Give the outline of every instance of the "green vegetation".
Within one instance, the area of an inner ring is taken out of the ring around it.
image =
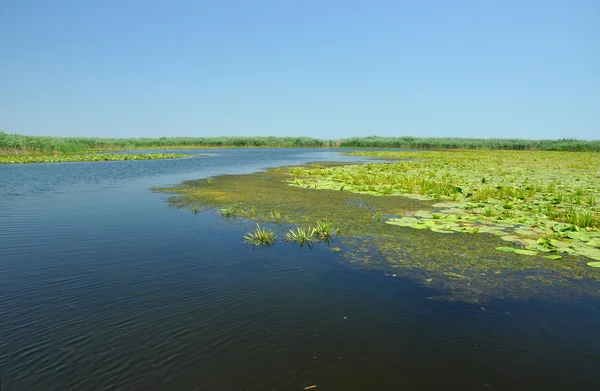
[[[285,234],[286,241],[290,241],[294,243],[298,243],[302,247],[305,245],[310,248],[312,247],[312,242],[314,234],[314,229],[309,227],[310,228],[303,228],[297,227],[294,229],[290,229],[288,233]]]
[[[439,288],[448,293],[451,300],[480,301],[490,297],[532,297],[540,293],[561,295],[574,290],[582,294],[598,295],[597,282],[600,278],[600,269],[587,264],[591,259],[561,250],[546,252],[528,249],[517,243],[507,243],[502,236],[486,231],[488,224],[474,222],[459,235],[445,212],[433,205],[452,202],[453,195],[434,197],[418,194],[407,196],[380,196],[380,192],[366,193],[353,192],[350,183],[358,166],[322,163],[303,167],[278,168],[259,173],[246,175],[228,175],[217,177],[212,185],[207,185],[205,180],[187,181],[171,188],[158,188],[153,190],[174,194],[168,200],[173,207],[190,208],[193,204],[216,209],[238,202],[242,204],[235,216],[261,222],[272,222],[271,214],[275,209],[285,216],[285,223],[298,227],[315,227],[318,221],[326,221],[339,230],[340,241],[333,247],[328,247],[353,265],[377,269],[389,274],[409,276],[427,286]],[[408,218],[419,211],[429,214],[431,218],[421,225],[403,226],[386,223],[394,219]],[[317,182],[328,180],[323,174],[338,171],[347,175],[349,187],[341,190],[343,184],[330,182],[329,186],[318,186]],[[582,229],[557,233],[557,242],[569,244],[569,236],[588,235],[597,228]],[[557,170],[554,191],[562,190],[566,199],[570,182],[562,183],[563,173]],[[482,184],[483,174],[475,179],[479,187],[494,184],[495,177],[485,174],[486,180]],[[484,219],[491,223],[494,218],[463,211],[461,215]],[[540,156],[536,154],[512,152],[528,157],[533,164]],[[373,173],[377,167],[385,167],[391,164],[375,164],[363,168]],[[572,157],[580,163],[588,155],[577,153]],[[499,213],[515,213],[508,204]],[[512,250],[533,251],[535,255],[523,254]],[[583,185],[584,177],[580,174],[580,181],[573,179],[574,183]],[[428,226],[438,222],[445,224],[438,228]],[[509,247],[511,251],[498,251],[497,247]],[[583,164],[582,171],[589,172],[591,167]],[[295,178],[305,186],[292,185]],[[424,159],[410,161],[418,166]],[[564,153],[556,153],[559,161],[564,157]],[[555,291],[548,292],[549,281]],[[590,193],[582,190],[582,207],[584,195]],[[524,232],[510,233],[516,237]],[[567,222],[557,228],[570,226]],[[293,242],[292,236],[283,234]],[[522,202],[515,196],[515,203]],[[537,243],[544,248],[548,244]],[[485,206],[472,211],[484,210]],[[508,230],[515,226],[503,227]]]
[[[600,195],[600,155],[594,153],[486,151],[426,152],[354,152],[355,155],[404,159],[398,162],[383,164],[370,164],[323,168],[293,169],[294,178],[289,181],[290,185],[306,188],[344,190],[363,194],[411,197],[417,199],[437,201],[431,208],[405,211],[398,217],[388,219],[386,223],[400,226],[431,230],[440,233],[485,233],[497,235],[516,246],[514,253],[526,255],[541,253],[565,253],[600,260],[600,206],[596,203]],[[507,247],[499,246],[505,252]],[[305,177],[299,181],[298,175]]]
[[[256,246],[263,246],[268,247],[275,243],[276,239],[276,235],[274,231],[270,229],[262,227],[258,224],[257,225],[253,232],[247,234],[244,238],[247,242]]]
[[[151,149],[205,148],[220,147],[329,147],[330,141],[313,139],[306,137],[172,137],[150,138],[121,138],[117,139],[76,137],[60,137],[30,136],[14,134],[8,134],[0,131],[0,152],[15,154],[36,152],[53,153],[83,152],[91,150],[118,150]]]
[[[395,137],[366,137],[337,140],[324,140],[305,137],[172,137],[150,138],[107,138],[30,136],[15,134],[10,134],[0,131],[0,154],[30,154],[35,152],[52,153],[64,153],[85,152],[91,150],[173,149],[190,148],[253,147],[300,147],[383,148],[438,149],[490,149],[525,150],[588,151],[600,151],[600,141],[587,141],[571,139],[551,140],[491,139]]]
[[[241,203],[237,202],[225,208],[220,209],[220,212],[222,216],[229,218],[236,216],[241,210]]]
[[[77,162],[117,161],[132,160],[144,160],[167,159],[190,157],[192,155],[180,154],[154,153],[153,154],[103,154],[71,154],[49,155],[0,155],[0,164],[38,163],[52,163]]]
[[[330,221],[322,221],[318,220],[315,227],[312,229],[314,234],[320,241],[324,241],[328,242],[332,239],[332,235],[337,234],[339,230],[332,228]]]
[[[565,151],[600,151],[600,141],[587,141],[572,139],[548,140],[497,139],[444,138],[393,137],[382,137],[372,136],[370,137],[352,138],[341,140],[338,146],[348,148],[395,148],[418,149],[431,149],[435,150],[446,149],[480,149],[503,150],[542,150]]]
[[[307,228],[303,228],[296,226],[295,229],[290,229],[288,233],[285,234],[286,240],[295,243],[299,243],[301,247],[306,245],[310,248],[312,245],[313,239],[323,242],[330,243],[334,234],[338,233],[338,229],[333,229],[329,221],[325,221],[325,222],[318,220],[315,227],[311,226]]]

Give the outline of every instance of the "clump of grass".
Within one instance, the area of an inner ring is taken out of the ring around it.
[[[382,218],[382,216],[381,212],[376,212],[372,217],[372,219],[376,222],[381,222]]]
[[[244,236],[244,238],[249,244],[253,244],[255,246],[264,246],[268,247],[274,244],[276,240],[276,235],[274,231],[270,229],[262,227],[258,224],[257,224],[255,229],[251,232]]]
[[[206,180],[206,184],[211,185],[213,184],[213,179],[210,178]]]
[[[257,215],[258,211],[256,207],[254,206],[252,206],[248,211],[248,215],[251,217],[255,217]]]
[[[489,207],[485,207],[487,208],[483,209],[483,212],[482,212],[484,216],[489,217],[493,216],[495,212],[493,208]]]
[[[232,205],[226,208],[224,208],[220,209],[220,214],[226,218],[230,218],[236,216],[240,210],[241,205],[238,201]]]
[[[316,226],[312,228],[313,232],[317,238],[321,241],[330,241],[333,234],[337,233],[338,230],[331,227],[331,223],[328,221],[317,221]]]
[[[282,218],[281,212],[279,210],[275,209],[274,210],[270,212],[270,219],[273,221],[277,222],[281,222]]]
[[[312,247],[312,243],[315,232],[314,228],[305,228],[297,227],[294,229],[290,229],[290,231],[285,235],[286,241],[290,241],[294,243],[298,243],[302,247],[305,245],[310,248]]]
[[[192,212],[195,214],[197,214],[199,210],[199,206],[198,205],[194,205],[192,208]]]
[[[577,226],[581,228],[592,227],[598,224],[592,213],[589,211],[575,209],[574,207],[571,207],[567,213],[565,217],[566,222]]]

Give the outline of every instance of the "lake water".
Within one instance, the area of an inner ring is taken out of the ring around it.
[[[587,298],[560,301],[539,299],[522,301],[493,300],[482,305],[430,300],[436,293],[412,281],[347,264],[339,254],[317,246],[312,250],[283,245],[254,250],[241,239],[253,226],[253,222],[225,219],[211,212],[195,214],[170,208],[164,197],[147,189],[215,175],[248,173],[270,167],[320,161],[347,161],[351,159],[327,150],[234,149],[189,152],[204,154],[191,159],[89,163],[0,165],[0,378],[2,390],[298,390],[315,385],[315,390],[571,390],[600,389],[600,301]]]

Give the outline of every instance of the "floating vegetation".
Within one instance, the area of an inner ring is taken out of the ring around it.
[[[263,246],[268,247],[275,243],[276,239],[276,235],[274,231],[270,229],[262,227],[257,223],[256,227],[253,232],[248,233],[244,238],[249,244],[253,244],[255,246]]]
[[[181,154],[155,153],[149,154],[115,154],[95,153],[93,154],[71,154],[49,155],[0,155],[0,164],[42,163],[86,162],[111,161],[139,160],[171,159],[178,158],[185,158],[193,155]]]
[[[550,295],[548,284],[539,282],[551,280],[555,296],[569,295],[573,292],[597,295],[600,269],[586,264],[592,260],[570,247],[574,243],[580,243],[594,251],[598,249],[595,227],[579,228],[568,222],[555,221],[547,238],[536,232],[545,222],[537,216],[538,224],[533,228],[526,211],[535,214],[538,207],[569,210],[568,205],[550,204],[562,196],[562,204],[577,194],[569,186],[581,187],[582,204],[575,208],[588,208],[585,200],[598,185],[593,173],[599,167],[587,153],[557,153],[554,158],[579,171],[573,181],[568,181],[573,172],[549,167],[553,177],[546,186],[541,188],[530,179],[528,184],[520,183],[519,176],[513,174],[514,181],[511,185],[503,184],[502,192],[507,198],[498,199],[501,189],[495,189],[504,170],[511,170],[512,162],[521,158],[517,152],[498,151],[499,154],[518,155],[501,159],[501,164],[490,173],[483,169],[486,163],[478,163],[484,172],[465,175],[473,181],[449,181],[446,196],[441,185],[431,185],[436,193],[422,194],[414,187],[412,193],[400,193],[391,182],[403,180],[401,176],[411,172],[410,163],[420,167],[425,161],[421,153],[408,155],[412,160],[359,166],[337,163],[273,169],[265,173],[219,176],[210,187],[204,180],[186,181],[174,187],[153,190],[174,194],[168,201],[175,207],[201,206],[216,209],[242,201],[245,206],[237,211],[237,216],[261,222],[272,222],[271,214],[275,209],[285,216],[285,222],[297,227],[314,227],[317,221],[326,221],[339,230],[340,241],[329,250],[338,253],[352,265],[383,270],[387,273],[408,276],[430,287],[443,290],[451,300],[479,301],[491,297],[534,297],[539,294]],[[532,177],[537,176],[536,163],[542,168],[549,162],[536,153],[523,153],[535,167],[523,165],[524,175]],[[487,202],[472,202],[471,197],[483,186],[495,187]],[[532,212],[524,205],[529,197],[538,196],[544,192],[551,193],[544,205],[531,205]],[[444,164],[431,170],[431,176],[419,174],[423,180],[434,179],[437,172],[443,177]],[[406,163],[404,173],[389,169],[398,163]],[[486,217],[482,212],[487,206],[495,210],[494,216]],[[454,159],[467,152],[447,152]],[[533,251],[535,255],[518,253],[513,250]],[[292,183],[294,177],[301,181],[302,187]],[[509,221],[527,219],[517,226]],[[494,159],[496,151],[483,153]],[[451,273],[469,278],[450,278]],[[499,247],[509,247],[511,251],[495,250]],[[377,214],[383,223],[373,223]],[[566,164],[565,159],[572,155],[571,161]],[[374,178],[381,173],[385,179]],[[365,173],[360,178],[355,173]],[[465,166],[470,164],[467,156]]]
[[[353,165],[339,167],[295,169],[289,185],[312,189],[343,189],[352,192],[377,196],[390,195],[440,201],[425,209],[402,212],[402,216],[388,219],[385,223],[442,233],[484,233],[497,235],[516,246],[514,253],[525,255],[553,252],[583,256],[600,261],[600,208],[595,205],[600,193],[600,155],[595,153],[486,151],[436,152],[368,152],[352,153],[363,156],[375,156],[405,160],[392,163]]]

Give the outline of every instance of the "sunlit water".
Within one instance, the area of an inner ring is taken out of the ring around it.
[[[0,165],[0,378],[2,391],[15,390],[300,390],[316,384],[316,390],[402,390],[490,389],[565,390],[600,389],[600,302],[587,299],[576,301],[494,301],[481,305],[429,300],[435,293],[409,280],[387,276],[380,272],[348,266],[339,254],[317,247],[311,250],[285,245],[255,251],[241,240],[253,223],[227,220],[213,214],[170,209],[163,195],[151,193],[147,188],[216,175],[248,173],[269,167],[330,160],[350,160],[327,150],[238,149],[194,151],[203,155],[191,159],[87,163]]]

